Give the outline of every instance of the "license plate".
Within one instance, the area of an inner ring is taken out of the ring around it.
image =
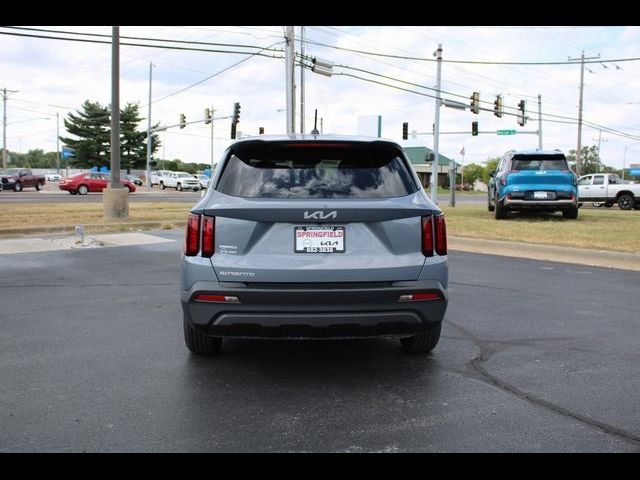
[[[294,229],[294,253],[345,253],[345,226],[323,226],[296,226]]]
[[[547,192],[545,191],[535,191],[534,194],[534,198],[537,199],[546,199],[547,197]]]

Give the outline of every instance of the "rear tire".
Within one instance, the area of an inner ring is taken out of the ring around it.
[[[620,209],[625,210],[631,210],[635,208],[635,202],[634,198],[630,195],[626,194],[622,194],[618,199],[618,205]]]
[[[182,191],[183,189],[181,183],[177,183],[176,190],[178,191]]]
[[[574,208],[563,210],[562,213],[563,218],[568,219],[577,219],[578,215],[578,209],[579,208],[575,207]]]
[[[18,192],[22,191],[23,188],[21,183],[19,182],[15,182],[14,187],[14,191]]]
[[[495,203],[495,219],[506,219],[508,216],[508,210],[504,205],[503,201],[500,201],[496,196]]]
[[[162,183],[161,181],[159,185],[162,190],[164,190],[166,188],[163,182]]]
[[[403,351],[406,353],[426,353],[432,351],[438,343],[441,332],[442,321],[441,321],[434,325],[426,332],[410,337],[400,339]]]
[[[87,195],[87,194],[89,190],[87,186],[85,185],[80,185],[78,188],[77,193],[80,195]]]
[[[186,319],[183,320],[185,344],[192,353],[199,355],[212,355],[217,354],[220,350],[222,342],[222,338],[218,337],[210,337],[205,335],[193,328]]]
[[[37,191],[41,191],[44,187],[44,184],[39,182],[40,183],[37,183],[35,187]]]

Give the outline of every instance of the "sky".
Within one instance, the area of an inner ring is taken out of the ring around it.
[[[538,147],[538,94],[541,98],[543,149],[576,149],[581,65],[568,60],[598,56],[585,65],[584,76],[582,146],[600,145],[602,162],[617,168],[640,161],[640,27],[608,26],[537,27],[445,26],[305,26],[305,55],[334,62],[333,76],[327,77],[305,69],[305,131],[312,130],[315,108],[324,134],[357,135],[359,118],[381,115],[382,136],[406,146],[433,146],[437,66],[433,53],[442,44],[441,97],[469,105],[472,92],[480,92],[481,107],[492,110],[495,97],[502,94],[505,112],[515,114],[519,101],[526,100],[527,125],[519,126],[514,115],[495,116],[491,110],[478,113],[441,106],[439,152],[464,163],[482,163],[511,149],[534,149]],[[123,37],[155,38],[160,48],[120,45],[120,103],[139,103],[145,130],[148,111],[150,61],[152,65],[151,122],[176,126],[181,113],[190,121],[204,119],[204,109],[214,107],[213,162],[217,162],[231,142],[229,118],[235,102],[242,105],[238,130],[243,135],[257,135],[261,126],[268,135],[286,132],[284,26],[121,26],[121,42],[148,43]],[[112,26],[29,26],[25,28],[107,35],[94,37],[0,27],[0,87],[11,91],[7,103],[7,149],[24,153],[33,148],[56,151],[56,112],[59,116],[60,135],[66,135],[62,119],[87,100],[111,104],[111,45],[7,35],[13,33],[110,41]],[[211,126],[196,122],[183,129],[171,128],[159,134],[163,143],[155,157],[211,163]],[[295,129],[300,132],[300,68],[296,68],[297,99]],[[224,53],[170,49],[166,46],[232,50],[246,53]],[[265,57],[248,54],[259,50],[241,46],[276,48]],[[409,122],[409,132],[417,131],[416,137],[402,140],[402,122]],[[295,26],[295,48],[300,53],[300,26]],[[480,135],[471,136],[471,122],[478,120]],[[496,135],[496,130],[517,130],[517,135]],[[167,40],[196,42],[200,44],[171,43]],[[240,45],[222,48],[209,43]]]

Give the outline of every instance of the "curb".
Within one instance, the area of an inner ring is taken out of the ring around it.
[[[449,236],[448,241],[449,250],[540,260],[619,269],[635,271],[640,271],[640,254],[602,250],[598,250],[570,247],[562,247],[550,245],[536,244]]]
[[[187,222],[183,220],[179,221],[151,221],[124,223],[125,222],[111,223],[83,224],[86,234],[101,233],[106,229],[110,231],[130,231],[144,229],[166,229],[168,225],[172,228],[185,228]],[[75,234],[75,225],[62,225],[64,226],[36,227],[18,227],[0,228],[0,238],[16,236],[27,236],[44,234],[48,235],[61,234]]]

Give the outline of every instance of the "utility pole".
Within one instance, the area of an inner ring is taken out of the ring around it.
[[[56,112],[56,122],[57,126],[56,131],[57,132],[56,137],[56,164],[57,172],[59,175],[60,171],[60,156],[59,135],[59,112]]]
[[[542,134],[542,126],[541,105],[541,94],[538,94],[538,149],[541,150],[543,149]]]
[[[431,200],[437,204],[437,195],[439,152],[439,126],[441,102],[441,75],[442,53],[442,45],[438,43],[438,49],[433,53],[437,60],[437,80],[436,89],[435,112],[434,137],[433,151],[434,155],[432,166],[431,193]]]
[[[152,146],[151,121],[152,88],[152,69],[154,65],[151,61],[150,63],[149,72],[149,90],[148,113],[148,120],[147,143],[146,172],[146,187],[148,191],[152,188],[151,179],[151,171],[150,166]]]
[[[6,118],[6,105],[7,101],[8,93],[16,93],[18,90],[7,90],[6,87],[2,89],[3,103],[3,142],[2,157],[2,161],[3,169],[7,169],[7,159],[6,138],[6,127],[7,123]]]
[[[286,95],[286,134],[295,134],[295,127],[294,123],[295,119],[295,101],[294,60],[295,56],[294,45],[294,26],[286,26],[286,34],[285,39],[286,43],[285,56]]]
[[[601,144],[602,141],[607,142],[608,140],[606,139],[602,140],[602,131],[603,130],[599,129],[598,144],[598,160],[596,164],[596,173],[599,173],[599,166],[601,162],[600,152]]]
[[[599,54],[595,57],[584,57],[584,52],[583,50],[580,58],[581,62],[580,90],[579,97],[578,131],[577,147],[576,154],[576,173],[579,177],[581,174],[581,138],[582,122],[583,100],[584,74],[584,64],[585,60],[597,59],[601,57]],[[569,57],[569,61],[580,60],[577,58],[573,59]]]
[[[305,75],[305,69],[301,64],[300,71],[300,133],[305,135],[305,85],[304,81]],[[301,55],[304,59],[304,35],[305,27],[301,25],[300,36],[300,49]]]
[[[112,64],[111,121],[111,180],[110,184],[103,192],[103,214],[105,219],[120,218],[128,218],[129,213],[128,196],[128,190],[121,185],[120,180],[120,141],[119,76],[119,46],[120,42],[119,27],[115,26],[112,29]]]

